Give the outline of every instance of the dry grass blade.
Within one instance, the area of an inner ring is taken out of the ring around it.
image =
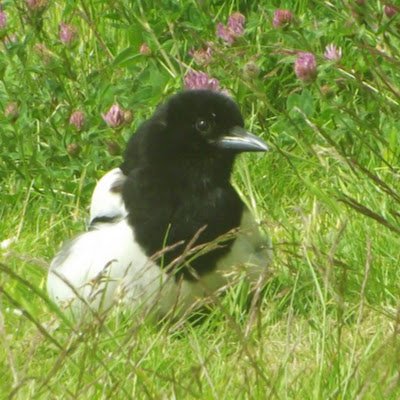
[[[365,206],[349,196],[343,194],[337,199],[344,203],[352,208],[358,212],[376,221],[380,224],[386,227],[395,233],[400,234],[400,228],[394,225],[388,221],[382,216]]]

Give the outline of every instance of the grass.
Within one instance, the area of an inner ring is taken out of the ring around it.
[[[4,47],[0,55],[0,97],[4,112],[9,103],[16,102],[19,115],[0,116],[0,186],[3,206],[0,210],[2,249],[0,253],[0,397],[14,399],[39,398],[71,398],[328,399],[396,399],[400,397],[399,369],[400,217],[400,135],[398,131],[400,91],[398,15],[389,20],[383,12],[383,1],[368,1],[359,7],[353,2],[280,1],[140,2],[91,0],[52,2],[42,10],[31,12],[23,0],[2,2],[9,21],[1,32]],[[45,291],[46,268],[62,241],[84,230],[90,196],[97,178],[122,159],[115,151],[166,96],[179,90],[189,66],[215,76],[240,104],[248,127],[268,141],[273,150],[264,156],[244,155],[237,162],[233,182],[273,240],[275,259],[258,306],[247,309],[244,285],[234,286],[201,323],[186,321],[156,325],[120,308],[107,317],[72,325],[47,298]],[[215,37],[215,25],[237,10],[246,16],[245,34],[229,47]],[[312,51],[318,58],[318,77],[308,85],[296,78],[292,68],[297,51]],[[134,117],[118,129],[108,128],[100,116],[116,101]],[[187,52],[210,41],[214,41],[213,61],[207,66],[196,65]],[[285,29],[274,29],[271,22],[275,8],[290,8],[297,20]],[[61,20],[77,28],[75,41],[68,45],[60,41],[57,29]],[[332,42],[344,50],[340,63],[327,62],[323,56],[325,46]],[[67,122],[75,109],[85,111],[86,124],[80,132]],[[141,43],[148,43],[152,55],[139,54]],[[80,152],[67,151],[71,143],[79,144]],[[247,74],[249,61],[259,72]],[[110,141],[114,150],[109,154]]]

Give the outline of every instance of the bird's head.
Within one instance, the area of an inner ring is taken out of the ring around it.
[[[208,90],[187,90],[170,97],[164,104],[159,107],[150,119],[143,123],[129,141],[125,154],[125,159],[121,167],[125,174],[139,165],[156,165],[183,168],[189,164],[208,166],[213,170],[220,168],[228,174],[236,154],[247,151],[265,151],[269,149],[261,139],[245,130],[243,118],[239,109],[235,102],[229,97],[217,92]]]
[[[207,90],[187,90],[172,96],[162,108],[166,124],[168,137],[176,147],[184,149],[189,152],[210,153],[220,152],[234,154],[247,151],[267,151],[268,147],[261,139],[245,130],[243,118],[237,105],[231,98],[218,92]]]

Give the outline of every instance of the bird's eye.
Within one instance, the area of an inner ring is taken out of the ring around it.
[[[195,126],[198,131],[203,134],[208,134],[211,129],[213,124],[209,121],[201,118],[197,120]]]

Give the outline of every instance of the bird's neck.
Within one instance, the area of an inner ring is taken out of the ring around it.
[[[206,157],[202,156],[183,157],[170,160],[164,168],[160,168],[165,175],[167,180],[174,184],[174,183],[185,186],[186,190],[190,190],[190,188],[194,188],[196,191],[200,189],[208,190],[210,188],[217,186],[223,186],[230,183],[229,182],[233,166],[234,158],[233,156]]]

